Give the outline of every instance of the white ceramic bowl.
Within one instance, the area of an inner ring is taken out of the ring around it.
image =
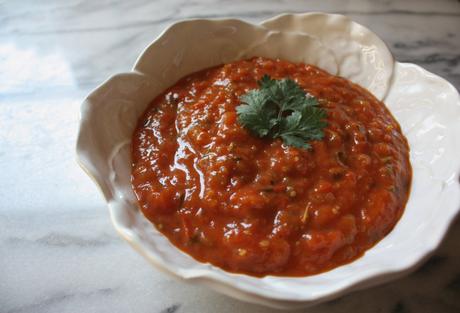
[[[392,55],[382,40],[369,30],[343,16],[319,13],[280,15],[257,26],[238,20],[193,20],[180,22],[167,29],[142,53],[131,72],[115,75],[92,92],[83,103],[77,149],[79,163],[101,189],[108,204],[113,224],[121,236],[158,268],[177,277],[204,285],[238,299],[279,308],[306,307],[360,289],[396,278],[411,271],[438,246],[460,206],[459,172],[460,168],[460,104],[458,92],[447,81],[413,64],[394,62]],[[399,122],[409,142],[413,176],[412,189],[404,214],[392,232],[356,261],[319,275],[299,278],[270,277],[258,278],[226,272],[209,264],[200,263],[176,248],[151,225],[138,208],[130,183],[130,141],[138,118],[152,99],[183,76],[208,67],[252,56],[262,56],[312,64],[356,82],[384,101]]]

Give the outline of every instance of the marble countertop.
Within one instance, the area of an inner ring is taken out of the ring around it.
[[[447,79],[460,90],[460,0],[373,1],[365,0],[352,1],[334,0],[291,1],[195,0],[122,1],[116,0],[92,1],[73,0],[63,1],[0,1],[0,313],[83,312],[197,313],[202,312],[272,312],[264,307],[242,303],[204,288],[178,282],[157,271],[117,236],[112,226],[102,197],[92,182],[76,164],[74,150],[80,103],[89,91],[114,73],[129,70],[142,49],[168,25],[180,19],[234,17],[256,22],[283,12],[325,11],[345,14],[373,30],[387,42],[397,60],[416,63]],[[305,311],[318,313],[354,312],[409,313],[460,312],[460,219],[456,220],[437,253],[415,273],[392,283],[352,294]]]

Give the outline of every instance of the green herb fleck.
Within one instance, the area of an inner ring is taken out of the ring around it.
[[[318,106],[318,102],[316,98],[308,94],[294,81],[290,79],[285,79],[277,80],[271,79],[268,75],[264,75],[258,82],[260,88],[251,90],[241,97],[242,104],[237,107],[238,120],[240,124],[259,137],[281,138],[286,145],[307,149],[311,148],[310,141],[317,140],[321,140],[324,136],[323,130],[327,125],[325,119],[327,115],[325,110]]]

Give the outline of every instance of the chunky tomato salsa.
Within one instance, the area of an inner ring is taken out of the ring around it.
[[[306,276],[326,271],[356,259],[391,231],[403,212],[411,184],[411,170],[408,145],[397,122],[383,104],[363,88],[343,78],[331,75],[314,66],[258,57],[204,70],[187,76],[153,100],[141,118],[133,135],[132,158],[132,184],[143,214],[176,246],[201,262],[208,262],[227,271],[251,275]],[[236,109],[241,103],[241,95],[259,87],[257,83],[265,74],[274,79],[292,78],[306,93],[318,99],[319,105],[327,114],[323,140],[311,140],[309,150],[286,145],[281,139],[259,138],[239,124]]]

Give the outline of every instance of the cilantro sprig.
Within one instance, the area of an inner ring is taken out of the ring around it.
[[[281,138],[286,145],[307,149],[311,148],[310,141],[317,140],[321,140],[324,136],[323,130],[327,125],[325,119],[327,115],[325,110],[318,106],[318,102],[316,98],[306,93],[295,81],[289,79],[273,80],[269,75],[265,75],[258,81],[259,89],[254,89],[249,91],[240,98],[242,103],[236,108],[238,116],[239,123],[251,132],[259,137]]]

